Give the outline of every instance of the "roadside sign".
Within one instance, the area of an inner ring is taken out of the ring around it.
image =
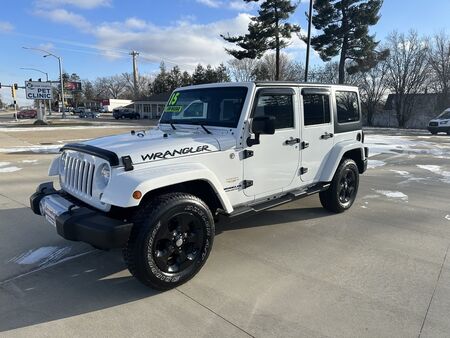
[[[81,82],[71,81],[66,81],[65,80],[64,85],[65,90],[70,91],[76,92],[80,92],[82,90],[82,86]]]
[[[52,86],[51,82],[28,81],[25,81],[26,98],[32,100],[52,100],[53,98]]]

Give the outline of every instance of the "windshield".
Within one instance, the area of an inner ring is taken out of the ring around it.
[[[441,115],[438,116],[439,119],[450,119],[450,111],[446,110],[448,111],[444,111]]]
[[[237,125],[240,117],[247,93],[247,87],[224,87],[220,88],[210,88],[198,89],[175,91],[170,97],[160,121],[160,123],[187,124],[201,124],[213,126],[230,127],[234,129]]]

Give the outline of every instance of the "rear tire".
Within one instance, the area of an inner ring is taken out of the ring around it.
[[[349,209],[355,201],[359,185],[359,170],[354,160],[350,159],[344,159],[340,164],[337,169],[330,186],[326,191],[320,192],[320,199],[322,206],[326,209],[336,213],[341,213]]]
[[[202,268],[208,257],[212,247],[215,230],[213,217],[207,205],[200,199],[192,195],[184,193],[169,193],[155,198],[140,209],[136,214],[133,220],[134,225],[127,245],[123,250],[124,259],[131,274],[144,284],[158,290],[167,290],[178,286],[188,281]]]

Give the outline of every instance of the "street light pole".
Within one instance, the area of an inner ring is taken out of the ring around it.
[[[313,4],[314,0],[310,0],[309,8],[308,23],[308,28],[307,47],[306,55],[305,72],[305,82],[308,82],[308,74],[309,68],[310,54],[311,36],[312,24]]]
[[[60,81],[61,91],[62,111],[62,118],[66,118],[65,111],[65,105],[64,100],[65,102],[64,93],[64,84],[63,80],[62,63],[62,57],[56,55],[46,50],[41,49],[37,48],[25,47],[21,47],[25,49],[34,50],[46,53],[47,54],[42,57],[46,57],[50,56],[54,57],[58,59],[59,65]]]

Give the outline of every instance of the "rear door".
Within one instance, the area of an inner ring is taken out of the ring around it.
[[[244,180],[253,184],[244,190],[245,195],[250,196],[260,197],[274,193],[279,192],[284,188],[288,187],[298,175],[298,170],[300,158],[300,130],[298,114],[298,96],[293,88],[262,88],[257,91],[253,106],[252,118],[256,116],[271,116],[275,117],[275,126],[276,130],[274,135],[260,135],[260,143],[247,148],[252,153],[251,157],[244,159]]]
[[[302,159],[301,180],[306,183],[318,182],[322,168],[323,167],[334,144],[334,132],[332,108],[332,98],[331,91],[326,88],[303,88],[301,91],[302,123]]]

